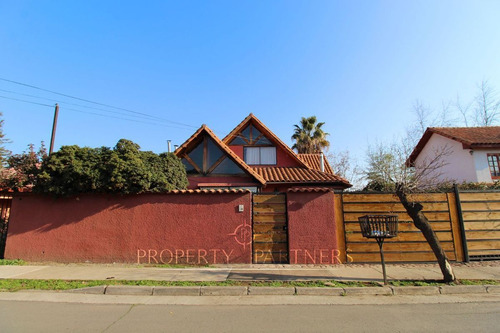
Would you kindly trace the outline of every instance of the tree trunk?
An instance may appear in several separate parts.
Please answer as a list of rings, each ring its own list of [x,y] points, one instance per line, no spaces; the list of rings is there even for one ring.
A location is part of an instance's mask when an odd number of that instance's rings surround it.
[[[419,202],[409,202],[405,192],[403,186],[397,184],[396,189],[396,194],[405,208],[407,212],[412,219],[415,226],[417,228],[421,231],[434,253],[436,257],[445,281],[446,282],[451,282],[455,281],[455,276],[446,254],[439,241],[428,220],[422,211],[423,207]]]

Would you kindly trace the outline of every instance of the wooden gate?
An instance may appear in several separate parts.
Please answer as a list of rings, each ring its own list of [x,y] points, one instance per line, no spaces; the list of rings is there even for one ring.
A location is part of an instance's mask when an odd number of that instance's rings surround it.
[[[288,249],[286,199],[286,194],[253,194],[253,263],[261,264],[268,263],[288,263]]]

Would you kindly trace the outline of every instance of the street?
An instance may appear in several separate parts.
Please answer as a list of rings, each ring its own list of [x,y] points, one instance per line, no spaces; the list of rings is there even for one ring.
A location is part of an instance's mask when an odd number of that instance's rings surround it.
[[[341,297],[344,304],[304,304],[268,305],[263,297],[263,304],[241,305],[233,301],[225,302],[218,298],[212,298],[205,304],[186,305],[158,304],[105,304],[72,302],[0,300],[0,314],[1,332],[59,332],[63,331],[82,332],[335,332],[433,332],[497,332],[500,325],[500,301],[498,297],[482,302],[480,296],[457,298],[458,303],[442,297],[423,297],[423,302],[407,301],[413,298],[387,297],[382,296],[358,301],[353,298]],[[208,299],[208,297],[193,297],[197,299]],[[379,299],[381,304],[376,304]]]

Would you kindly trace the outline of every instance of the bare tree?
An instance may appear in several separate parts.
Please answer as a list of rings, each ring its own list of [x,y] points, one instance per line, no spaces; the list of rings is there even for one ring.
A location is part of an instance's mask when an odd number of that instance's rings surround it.
[[[347,179],[350,183],[354,185],[353,188],[360,188],[362,180],[361,177],[361,171],[359,165],[355,159],[353,158],[348,150],[344,150],[342,151],[333,151],[329,152],[326,156],[329,162],[332,167],[335,174]]]
[[[446,254],[441,245],[427,218],[423,212],[424,206],[414,198],[413,193],[426,190],[435,187],[441,174],[442,167],[446,164],[444,157],[450,154],[450,149],[447,147],[434,151],[434,154],[418,165],[411,166],[407,164],[407,159],[413,146],[411,137],[407,136],[406,138],[390,145],[378,145],[375,149],[371,149],[368,154],[368,159],[369,167],[365,174],[370,182],[385,185],[384,189],[394,192],[399,199],[408,214],[412,218],[414,226],[421,231],[436,257],[445,281],[450,282],[455,280],[455,276]]]
[[[474,103],[475,119],[477,126],[490,126],[494,124],[499,116],[500,110],[500,100],[498,99],[497,92],[489,85],[488,81],[483,80],[479,87],[479,91],[475,98]]]
[[[472,104],[472,102],[467,103],[465,104],[461,101],[459,96],[457,94],[456,100],[454,104],[455,109],[461,114],[463,121],[464,124],[467,128],[469,125],[468,119],[470,116],[470,111]]]

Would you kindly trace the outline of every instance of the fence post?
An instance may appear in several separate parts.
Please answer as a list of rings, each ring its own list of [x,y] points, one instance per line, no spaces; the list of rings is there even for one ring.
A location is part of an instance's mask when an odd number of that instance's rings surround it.
[[[464,255],[465,262],[469,262],[469,258],[467,242],[466,237],[462,211],[461,204],[458,187],[455,183],[453,187],[454,188],[455,200],[456,204],[459,223],[460,228],[461,238]]]
[[[347,263],[346,243],[345,238],[345,229],[343,211],[343,193],[341,192],[334,191],[334,211],[336,228],[338,249],[339,251],[339,257],[340,263]]]

